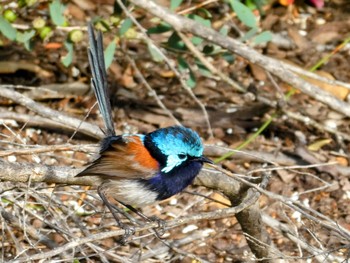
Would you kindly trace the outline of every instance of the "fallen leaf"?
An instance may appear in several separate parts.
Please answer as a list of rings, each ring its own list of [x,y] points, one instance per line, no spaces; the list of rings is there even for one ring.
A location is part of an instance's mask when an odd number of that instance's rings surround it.
[[[332,142],[332,139],[321,139],[323,140],[319,140],[311,144],[307,147],[309,151],[314,151],[314,152],[319,150],[324,146]]]
[[[342,100],[345,100],[347,97],[349,93],[349,89],[346,88],[342,86],[335,85],[331,85],[327,83],[317,80],[309,78],[306,78],[308,82],[317,86],[326,91],[327,91],[336,97]],[[330,73],[323,71],[316,71],[315,73],[320,76],[327,78],[331,80],[334,80],[334,78]]]
[[[62,43],[55,42],[51,42],[49,43],[48,43],[45,45],[44,46],[45,49],[58,49],[62,47]]]
[[[347,167],[349,163],[348,164],[348,159],[342,156],[337,156],[336,159],[337,163],[338,163],[342,166],[343,166]]]

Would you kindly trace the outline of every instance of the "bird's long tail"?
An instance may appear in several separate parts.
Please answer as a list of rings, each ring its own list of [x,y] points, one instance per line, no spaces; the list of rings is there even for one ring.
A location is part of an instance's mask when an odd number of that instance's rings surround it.
[[[90,46],[88,50],[88,56],[92,74],[91,84],[93,88],[99,107],[101,113],[103,118],[106,130],[106,135],[111,136],[115,135],[115,131],[113,123],[108,87],[107,80],[107,75],[105,67],[104,55],[103,50],[103,42],[102,35],[101,31],[97,32],[97,36],[95,36],[93,25],[90,23],[88,26],[89,40]]]

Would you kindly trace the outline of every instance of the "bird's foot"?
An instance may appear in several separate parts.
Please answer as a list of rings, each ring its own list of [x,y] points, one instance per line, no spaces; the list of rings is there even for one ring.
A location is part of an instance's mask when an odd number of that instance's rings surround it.
[[[135,234],[135,227],[124,224],[120,224],[119,222],[119,227],[125,231],[124,235],[121,237],[120,238],[118,241],[121,245],[126,245],[128,244],[130,240],[129,239],[131,236]]]
[[[151,216],[153,217],[149,217],[149,221],[154,222],[156,222],[158,224],[157,228],[154,228],[155,234],[156,234],[158,238],[163,238],[161,237],[165,234],[166,228],[166,221],[159,218],[155,216]]]

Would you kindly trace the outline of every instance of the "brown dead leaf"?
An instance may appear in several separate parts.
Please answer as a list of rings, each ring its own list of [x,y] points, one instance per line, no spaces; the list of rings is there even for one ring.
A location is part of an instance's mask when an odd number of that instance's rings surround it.
[[[70,3],[67,5],[67,9],[70,15],[78,20],[83,21],[85,20],[86,16],[84,12],[81,8],[74,4]]]
[[[14,73],[19,70],[25,70],[36,73],[39,77],[44,78],[48,78],[52,77],[52,73],[47,71],[43,69],[37,65],[30,62],[22,61],[4,61],[0,62],[0,73],[5,73],[3,74],[10,73]]]
[[[335,85],[331,85],[327,83],[325,83],[321,81],[309,78],[306,78],[306,80],[312,84],[317,86],[324,90],[329,92],[336,97],[342,100],[345,100],[347,97],[349,93],[349,89],[346,88],[342,86]],[[328,72],[322,71],[316,71],[315,73],[319,75],[320,76],[327,78],[331,80],[334,80],[334,77],[330,74]]]
[[[49,42],[51,43],[48,43],[45,45],[44,46],[45,49],[58,49],[62,47],[64,45],[61,43],[53,42]]]
[[[348,162],[347,158],[346,158],[342,156],[338,156],[335,158],[337,162],[338,163],[342,166],[346,166],[344,167],[348,166],[349,163]]]
[[[266,81],[267,77],[265,70],[258,66],[254,64],[250,63],[249,65],[252,73],[255,78],[256,79],[260,81]]]
[[[159,74],[161,77],[168,78],[174,78],[175,76],[174,72],[170,70],[166,71],[167,70],[163,70],[159,72]]]
[[[346,88],[342,86],[336,85],[331,85],[322,81],[316,80],[312,78],[309,78],[300,74],[297,74],[301,77],[302,77],[310,83],[330,93],[336,97],[342,100],[346,99],[349,93],[349,89]],[[314,72],[316,74],[322,77],[332,80],[334,80],[334,78],[329,72],[319,70]],[[283,61],[294,66],[299,67],[298,65],[288,60],[283,59]]]
[[[295,27],[292,27],[288,28],[288,34],[294,42],[299,49],[304,50],[308,48],[311,44],[304,36],[300,35],[299,30],[299,29]]]
[[[212,202],[210,206],[215,209],[215,208],[219,209],[224,208],[228,208],[226,207],[231,206],[231,202],[226,198],[222,195],[218,193],[214,193],[211,195],[211,199],[212,198],[218,201],[218,202]],[[219,201],[221,203],[218,203]]]
[[[73,0],[73,1],[77,6],[83,10],[91,11],[96,9],[96,3],[95,5],[94,1],[86,0]]]
[[[133,70],[131,66],[129,65],[123,73],[122,77],[121,78],[121,83],[124,87],[128,88],[132,88],[136,86],[138,84],[134,81],[133,74]]]
[[[277,170],[277,173],[282,180],[282,181],[286,183],[289,183],[293,180],[295,176],[295,174],[290,172],[287,170]]]

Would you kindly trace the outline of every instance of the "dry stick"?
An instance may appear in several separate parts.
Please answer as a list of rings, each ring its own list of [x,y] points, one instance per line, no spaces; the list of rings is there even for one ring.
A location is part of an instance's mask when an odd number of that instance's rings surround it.
[[[315,99],[327,105],[331,108],[342,113],[350,118],[350,105],[338,99],[330,94],[330,93],[320,89],[316,86],[309,83],[292,72],[287,70],[287,66],[279,61],[265,56],[251,48],[232,38],[224,36],[211,28],[206,27],[190,19],[175,14],[167,9],[160,6],[153,1],[141,0],[129,0],[134,4],[143,8],[153,15],[158,17],[173,26],[176,31],[186,32],[191,33],[241,56],[251,62],[260,66],[289,84],[299,89],[306,94]]]
[[[39,128],[43,128],[47,130],[59,130],[71,132],[75,130],[72,127],[65,125],[37,115],[23,114],[15,112],[0,112],[0,121],[1,119],[5,123],[9,122],[10,126],[12,121],[14,121],[24,123],[26,123],[26,126],[36,127]]]
[[[18,156],[19,155],[30,155],[43,153],[61,151],[72,151],[76,152],[93,153],[97,153],[98,151],[98,146],[95,144],[88,145],[88,144],[84,145],[80,145],[62,144],[64,145],[60,145],[40,146],[36,145],[29,148],[23,149],[14,149],[2,151],[0,151],[0,157],[4,157],[12,155]]]
[[[229,85],[235,89],[241,92],[245,92],[246,90],[237,83],[220,71],[211,64],[206,58],[194,45],[188,38],[188,37],[183,34],[179,31],[177,31],[178,34],[183,41],[191,52],[198,58],[205,67],[211,71],[211,73],[218,76]]]
[[[23,220],[22,224],[22,228],[24,235],[26,241],[32,246],[34,245],[30,242],[30,239],[28,235],[26,234],[28,233],[27,230],[29,231],[29,235],[31,235],[31,231],[35,230],[34,229],[33,227],[29,226],[27,226],[26,221],[26,213],[25,209],[22,209],[21,212],[21,217],[19,217]],[[25,208],[27,206],[28,196],[28,190],[31,184],[31,175],[30,175],[28,180],[24,198],[24,204]],[[14,136],[16,138],[23,144],[25,144],[25,140],[22,139],[20,133],[16,133],[10,128],[6,125],[4,123],[5,128],[7,128]],[[40,160],[38,156],[34,154],[32,157],[32,158],[36,158]]]
[[[35,164],[22,164],[4,162],[0,160],[0,179],[4,181],[27,182],[32,174],[31,182],[42,182],[66,184],[95,185],[99,185],[101,182],[101,178],[94,176],[83,178],[77,178],[73,177],[81,170],[64,167],[47,166]],[[323,226],[336,232],[345,238],[350,240],[350,232],[338,225],[327,217],[312,209],[304,206],[299,202],[294,201],[290,198],[284,197],[267,191],[248,181],[236,176],[228,171],[218,167],[212,166],[217,170],[231,177],[233,177],[238,181],[256,189],[260,192],[271,198],[278,200],[282,202],[293,209],[298,211],[312,220],[317,222]],[[218,213],[223,216],[226,214],[231,215],[230,207],[228,210],[218,210]],[[206,214],[208,215],[198,214],[198,220],[208,218],[213,215]],[[309,215],[304,211],[309,211],[316,215],[315,216]],[[318,219],[318,217],[328,222],[328,224]],[[184,223],[188,223],[184,219],[180,219]]]
[[[200,220],[204,220],[225,218],[233,215],[241,211],[255,203],[258,199],[259,195],[256,191],[246,197],[241,204],[235,207],[224,209],[219,209],[215,211],[211,212],[200,213],[181,218],[175,220],[167,221],[166,229],[170,229],[185,224],[196,222]],[[49,258],[88,242],[92,242],[94,243],[100,240],[118,236],[124,235],[125,231],[123,230],[118,230],[114,231],[111,231],[95,234],[89,236],[74,240],[53,250],[48,252],[40,253],[26,257],[21,258],[17,258],[14,262],[27,262],[31,260],[37,260]],[[146,230],[149,230],[158,226],[157,222],[149,223],[142,227],[136,227],[134,231],[138,232]]]
[[[333,134],[337,135],[339,138],[343,138],[345,140],[350,141],[350,135],[346,133],[340,132],[337,130],[330,127],[328,127],[314,120],[309,117],[296,112],[286,111],[288,110],[283,110],[284,114],[285,114],[289,117],[302,122],[306,125],[310,125],[321,131],[326,131]]]
[[[69,27],[61,26],[56,26],[55,29],[63,31],[72,32],[70,31],[76,30],[87,31],[87,27],[85,26],[67,26]],[[24,30],[32,29],[32,27],[27,25],[21,24],[11,24],[14,28]]]
[[[254,188],[261,193],[273,199],[277,200],[281,202],[292,209],[298,211],[303,215],[311,220],[316,222],[324,227],[333,231],[337,233],[345,239],[350,241],[350,232],[329,218],[309,207],[307,207],[299,202],[287,197],[283,196],[267,191],[256,185],[226,170],[215,165],[207,164],[217,170],[229,176],[246,185]],[[316,216],[314,216],[305,212],[305,211],[309,211]]]
[[[336,86],[340,86],[350,89],[350,85],[349,83],[345,83],[337,80],[333,80],[319,75],[304,69],[297,66],[295,66],[289,63],[285,63],[281,62],[285,67],[286,68],[300,75],[310,78],[320,81],[321,81],[330,85]]]
[[[321,124],[315,121],[309,117],[303,116],[302,114],[291,112],[282,107],[282,111],[289,117],[297,120],[303,122],[306,126],[310,125],[323,132],[326,131],[332,134],[336,135],[340,138],[342,138],[349,141],[350,140],[350,136],[347,134],[343,133],[331,128]],[[283,107],[286,103],[286,99],[280,87],[269,72],[266,72],[268,77],[273,85],[276,89],[278,93],[280,101],[284,100],[282,105]]]
[[[207,0],[201,3],[195,4],[197,5],[190,6],[190,7],[177,12],[179,14],[184,14],[189,13],[197,9],[204,7],[206,5],[220,1],[218,0]]]
[[[184,238],[173,241],[168,241],[163,238],[159,240],[162,242],[155,247],[150,248],[148,252],[142,253],[138,259],[140,262],[144,262],[148,259],[154,257],[162,262],[164,261],[164,257],[170,256],[170,251],[172,250],[178,254],[188,257],[198,261],[198,262],[209,263],[209,262],[192,253],[183,250],[178,247],[189,245],[188,244],[192,243],[191,248],[192,251],[195,250],[194,246],[199,246],[198,242],[202,243],[204,239],[208,237],[209,233],[205,230],[200,230],[185,236]],[[197,244],[195,243],[197,240]]]
[[[100,139],[104,137],[103,133],[100,129],[96,128],[98,126],[83,122],[79,119],[68,116],[61,113],[36,102],[30,99],[15,91],[6,88],[6,85],[0,85],[1,91],[0,96],[4,97],[24,106],[33,111],[44,117],[46,117],[52,120],[62,124],[67,125],[76,129],[79,128],[79,132],[94,138]]]
[[[166,63],[168,66],[174,73],[178,79],[180,83],[185,90],[190,96],[198,105],[201,109],[205,118],[208,129],[208,133],[210,137],[213,137],[213,134],[209,118],[209,116],[204,105],[195,95],[190,87],[188,87],[188,86],[178,70],[177,70],[173,64],[165,55],[160,48],[153,44],[152,40],[148,37],[146,29],[141,26],[138,22],[132,15],[121,0],[117,0],[118,3],[125,13],[140,30],[142,33],[144,39],[147,43],[149,45],[153,47]]]
[[[126,55],[127,58],[136,73],[136,77],[140,79],[143,84],[155,99],[157,103],[163,110],[177,125],[181,125],[181,124],[171,112],[163,103],[157,94],[155,90],[151,87],[142,74],[138,68],[134,60],[129,57],[131,56]]]
[[[263,222],[267,225],[276,230],[279,231],[285,236],[298,245],[299,245],[304,249],[316,257],[317,260],[321,262],[325,262],[326,256],[321,256],[326,254],[329,252],[324,251],[313,246],[302,240],[293,233],[294,231],[286,224],[282,223],[266,214],[263,214]],[[327,255],[328,256],[331,262],[343,262],[343,258],[337,256]],[[291,257],[285,256],[284,259],[300,259],[300,257]],[[306,257],[302,259],[306,259],[311,257]]]
[[[29,212],[30,214],[38,219],[53,229],[60,233],[64,234],[66,239],[69,237],[72,238],[76,238],[73,233],[69,232],[69,228],[67,220],[61,217],[61,213],[57,213],[54,209],[49,209],[52,201],[56,206],[56,207],[60,207],[61,212],[68,216],[69,214],[73,214],[73,215],[70,215],[76,225],[80,226],[82,225],[81,221],[78,221],[78,217],[74,215],[74,212],[76,211],[72,211],[61,203],[59,198],[52,198],[48,195],[44,193],[44,199],[36,190],[31,191],[31,195],[44,206],[45,203],[45,209],[49,212],[51,216],[57,223],[55,224],[52,222],[48,222],[43,218],[39,218],[36,213]],[[90,243],[85,244],[96,252],[103,249]],[[84,235],[85,236],[90,235],[90,232],[86,229],[80,228]],[[102,262],[108,262],[105,257],[102,253],[98,253],[100,257]],[[65,256],[65,260],[68,260],[68,256]],[[22,209],[27,209],[26,207],[22,207]],[[65,226],[60,224],[65,223]],[[54,193],[52,192],[49,194],[51,195]]]

